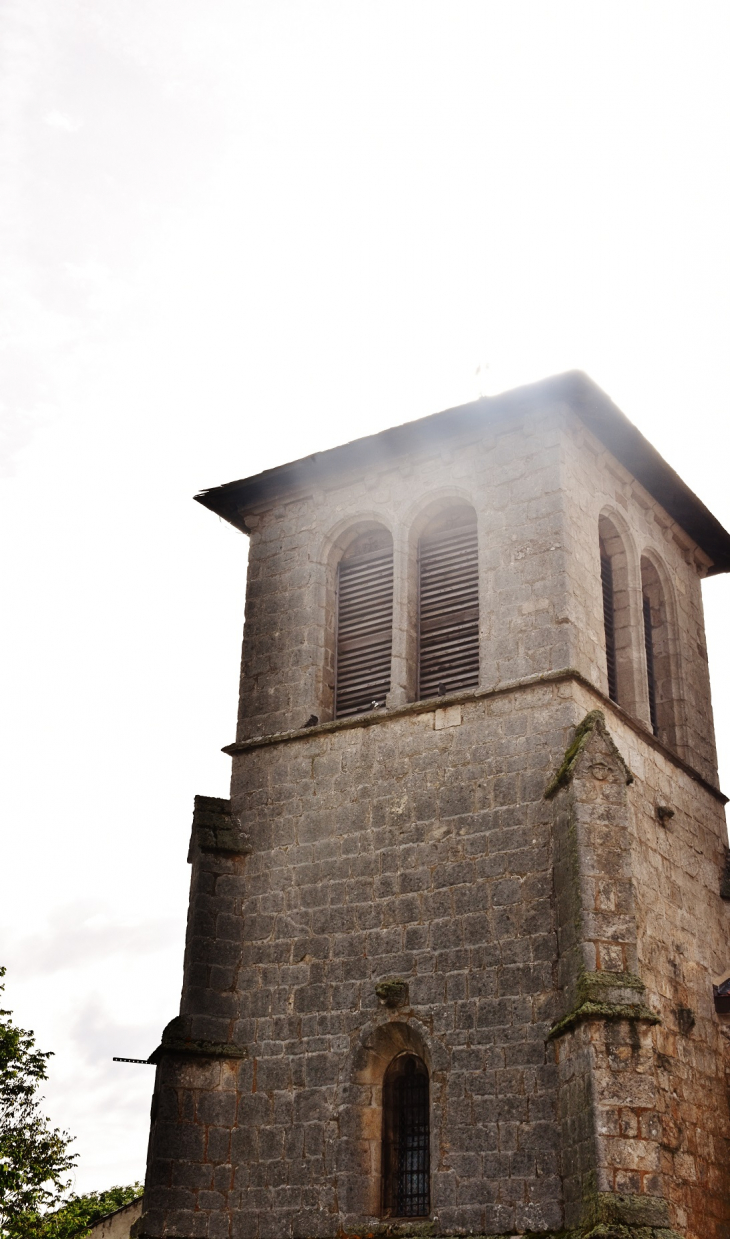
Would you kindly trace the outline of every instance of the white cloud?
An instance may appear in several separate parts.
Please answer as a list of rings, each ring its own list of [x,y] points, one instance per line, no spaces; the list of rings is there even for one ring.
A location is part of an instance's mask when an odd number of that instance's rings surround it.
[[[77,132],[81,127],[81,122],[73,119],[70,115],[52,108],[44,117],[44,123],[51,127],[71,133]]]

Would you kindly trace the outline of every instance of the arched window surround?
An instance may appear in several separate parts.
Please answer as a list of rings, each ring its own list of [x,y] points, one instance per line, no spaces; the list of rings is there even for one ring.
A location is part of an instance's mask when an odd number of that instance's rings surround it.
[[[650,726],[649,703],[645,649],[643,639],[643,617],[639,560],[633,540],[624,520],[613,509],[604,509],[598,520],[596,579],[600,603],[600,630],[605,659],[603,689],[626,711]],[[606,602],[606,573],[603,561],[605,556],[610,565],[609,577],[612,581],[613,607],[612,613],[614,649],[615,696],[609,683],[608,618],[605,614]]]
[[[357,1189],[357,1198],[352,1201],[352,1214],[375,1219],[383,1215],[383,1093],[386,1074],[393,1060],[405,1053],[421,1059],[428,1071],[430,1100],[430,1133],[431,1213],[439,1207],[436,1195],[442,1134],[441,1124],[450,1054],[439,1042],[433,1041],[426,1027],[413,1017],[390,1019],[368,1025],[362,1031],[352,1059],[340,1127],[355,1140],[362,1151],[360,1161],[362,1178]]]
[[[335,716],[335,694],[337,663],[338,597],[338,575],[340,563],[356,542],[370,534],[386,534],[394,541],[392,524],[385,513],[371,511],[347,516],[329,533],[317,557],[324,568],[324,621],[323,660],[318,688],[315,697],[317,704],[315,712],[321,722],[332,720]]]
[[[651,547],[644,547],[640,557],[640,569],[642,592],[642,635],[644,639],[650,720],[652,728],[660,741],[682,755],[684,751],[682,664],[675,594],[667,568],[662,558]],[[647,603],[651,616],[651,641],[646,638]],[[653,677],[649,676],[648,658],[653,660]],[[653,678],[653,693],[649,687],[650,678]]]
[[[400,695],[397,704],[419,699],[419,546],[422,536],[429,526],[451,510],[468,509],[476,523],[478,555],[479,679],[481,684],[485,664],[484,653],[486,619],[488,612],[486,596],[485,575],[482,569],[482,551],[484,540],[479,509],[469,491],[456,487],[449,487],[420,499],[404,516],[402,526],[406,532],[403,542],[402,570],[400,576],[396,569],[396,591],[401,588],[400,607],[396,604],[397,619],[395,624],[394,643],[400,658],[394,661],[394,686],[399,685]]]
[[[324,606],[324,635],[317,640],[324,652],[316,675],[317,683],[313,694],[314,712],[321,722],[335,718],[335,702],[338,566],[352,543],[366,533],[378,529],[388,530],[393,540],[393,610],[390,690],[386,701],[387,707],[396,707],[418,699],[418,682],[419,542],[423,532],[434,519],[451,509],[466,508],[475,514],[479,560],[478,582],[479,612],[479,683],[483,683],[489,620],[487,593],[487,573],[483,570],[482,555],[484,540],[480,511],[471,493],[460,487],[448,487],[419,498],[394,520],[391,514],[372,509],[361,513],[351,513],[340,521],[323,540],[314,558],[321,567],[318,590],[325,589],[316,606]]]

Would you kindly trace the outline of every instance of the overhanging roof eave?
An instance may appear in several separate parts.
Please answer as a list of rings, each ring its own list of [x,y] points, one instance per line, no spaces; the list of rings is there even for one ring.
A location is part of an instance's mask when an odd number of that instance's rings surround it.
[[[599,387],[583,372],[572,371],[492,397],[452,408],[265,471],[257,475],[206,490],[195,496],[196,500],[246,533],[245,512],[273,501],[323,486],[334,477],[376,469],[408,454],[449,439],[466,436],[519,409],[537,408],[564,402],[713,562],[708,575],[730,571],[730,535],[644,436]]]

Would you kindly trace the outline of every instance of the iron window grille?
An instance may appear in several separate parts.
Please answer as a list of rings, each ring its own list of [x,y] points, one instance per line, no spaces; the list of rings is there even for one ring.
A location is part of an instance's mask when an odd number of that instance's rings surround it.
[[[428,1216],[430,1209],[430,1161],[429,1080],[426,1066],[417,1056],[408,1054],[401,1056],[392,1064],[387,1075],[384,1090],[384,1137],[383,1144],[384,1180],[384,1213],[403,1218]]]

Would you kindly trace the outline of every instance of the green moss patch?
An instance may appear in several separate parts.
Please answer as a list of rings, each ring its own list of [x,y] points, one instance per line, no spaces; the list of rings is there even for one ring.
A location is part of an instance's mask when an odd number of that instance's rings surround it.
[[[566,751],[563,762],[545,790],[544,797],[550,799],[571,781],[579,758],[592,734],[596,730],[603,736],[624,773],[626,784],[634,782],[634,777],[616,746],[606,726],[604,714],[601,710],[593,710],[588,713],[576,729],[574,739]]]

